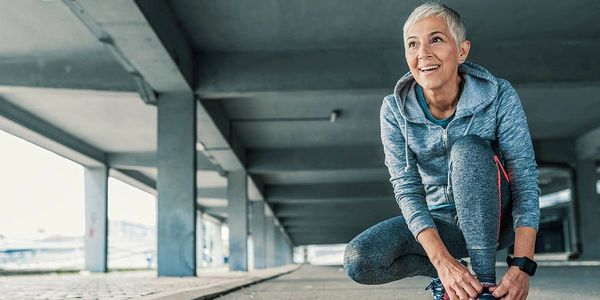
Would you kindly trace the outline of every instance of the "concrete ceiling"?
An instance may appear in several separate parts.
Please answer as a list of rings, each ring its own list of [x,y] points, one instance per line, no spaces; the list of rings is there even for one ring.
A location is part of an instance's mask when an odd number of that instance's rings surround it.
[[[46,141],[38,142],[76,161],[80,152],[105,162],[143,186],[156,184],[156,108],[141,101],[134,75],[139,73],[158,94],[175,86],[188,86],[199,97],[198,138],[207,149],[199,152],[198,173],[198,202],[204,211],[226,219],[226,171],[246,167],[251,177],[251,199],[265,198],[295,244],[344,243],[369,225],[399,213],[390,186],[379,139],[379,109],[383,97],[391,92],[396,80],[407,71],[403,56],[402,29],[404,20],[419,1],[236,1],[111,1],[67,0],[81,8],[111,39],[101,42],[63,1],[3,0],[0,15],[0,34],[6,42],[0,45],[0,119],[1,128],[35,139],[39,135],[51,135],[56,141],[68,141],[71,152]],[[600,4],[596,1],[558,2],[535,1],[445,1],[463,15],[473,47],[469,58],[514,84],[522,98],[539,160],[544,191],[555,191],[569,183],[553,169],[565,167],[579,158],[598,159],[600,113],[600,59],[595,50],[600,48]],[[340,112],[334,124],[328,121],[333,110]],[[33,127],[38,134],[29,134],[18,127]]]

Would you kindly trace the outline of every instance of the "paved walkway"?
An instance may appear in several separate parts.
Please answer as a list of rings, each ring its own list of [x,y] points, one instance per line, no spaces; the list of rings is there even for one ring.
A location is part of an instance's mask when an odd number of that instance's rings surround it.
[[[386,299],[431,299],[430,293],[423,288],[429,283],[427,278],[412,278],[384,285],[374,286],[359,285],[348,279],[341,267],[324,267],[305,265],[299,269],[296,265],[245,273],[225,272],[204,273],[198,277],[188,278],[156,278],[154,272],[132,272],[84,275],[73,274],[65,275],[32,275],[0,277],[0,299],[154,299],[171,299],[176,300],[199,299],[214,299],[225,300],[336,299],[350,300],[357,299],[381,300]],[[537,274],[532,281],[529,299],[600,299],[600,266],[540,267]],[[504,268],[499,268],[497,272],[502,273]]]
[[[95,274],[83,275],[77,274],[0,276],[0,299],[4,300],[27,299],[162,299],[186,299],[213,298],[239,287],[262,281],[298,269],[293,265],[265,270],[259,270],[245,273],[241,272],[206,272],[196,277],[179,278],[167,277],[157,278],[155,272],[113,272],[106,274]]]
[[[423,289],[430,282],[426,277],[411,278],[396,282],[377,286],[366,286],[357,284],[348,279],[340,267],[319,267],[305,265],[299,270],[289,274],[233,292],[217,299],[222,300],[273,300],[287,299],[291,300],[300,299],[341,299],[345,300],[362,299],[376,300],[391,299],[431,299],[431,293]],[[594,266],[579,266],[577,267],[540,267],[536,276],[532,279],[530,293],[528,299],[600,299],[600,267]],[[503,273],[505,268],[498,268],[499,275]]]

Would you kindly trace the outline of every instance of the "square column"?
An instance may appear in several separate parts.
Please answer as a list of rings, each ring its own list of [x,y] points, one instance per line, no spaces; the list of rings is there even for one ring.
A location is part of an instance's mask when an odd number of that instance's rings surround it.
[[[86,228],[85,233],[85,268],[92,272],[107,272],[108,226],[107,208],[108,206],[108,168],[104,166],[99,167],[84,167],[84,174],[85,204],[85,224]]]
[[[158,100],[158,135],[157,156],[158,178],[157,182],[158,202],[157,211],[158,221],[157,227],[158,235],[157,240],[158,276],[196,276],[196,270],[196,107],[196,100],[191,92],[161,94]]]
[[[271,215],[267,215],[265,220],[266,228],[266,262],[267,268],[271,268],[275,266],[275,230],[274,217]]]
[[[263,201],[251,202],[251,208],[250,231],[253,238],[254,246],[254,267],[257,269],[261,269],[266,268],[266,233],[265,202]]]
[[[276,257],[275,265],[277,266],[281,266],[282,264],[282,258],[283,248],[282,241],[283,243],[281,228],[278,223],[277,225],[276,223],[275,232],[275,237],[276,253],[275,257]]]
[[[204,262],[204,239],[206,235],[205,230],[203,227],[203,216],[201,211],[197,211],[196,224],[196,270],[202,269]]]
[[[597,234],[600,232],[600,207],[599,198],[596,189],[597,174],[596,173],[596,162],[591,160],[578,161],[576,165],[575,176],[575,203],[579,233],[580,248],[581,252],[580,259],[600,259],[600,235]]]
[[[247,185],[247,175],[244,170],[228,172],[228,185],[227,189],[228,195],[228,215],[227,222],[229,226],[230,235],[229,240],[229,260],[230,270],[235,271],[248,271],[248,233],[249,233]]]
[[[224,264],[223,246],[221,230],[222,230],[222,223],[218,222],[217,226],[213,226],[213,233],[212,235],[214,239],[213,242],[214,243],[213,248],[211,254],[212,258],[212,262],[211,266],[216,267],[222,267]]]

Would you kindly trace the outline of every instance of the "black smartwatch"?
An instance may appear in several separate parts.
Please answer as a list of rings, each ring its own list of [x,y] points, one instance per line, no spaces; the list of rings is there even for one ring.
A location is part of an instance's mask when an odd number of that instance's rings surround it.
[[[526,273],[531,276],[534,276],[537,268],[537,263],[527,257],[511,257],[510,255],[506,257],[506,261],[509,267],[512,266],[518,266],[520,270]]]

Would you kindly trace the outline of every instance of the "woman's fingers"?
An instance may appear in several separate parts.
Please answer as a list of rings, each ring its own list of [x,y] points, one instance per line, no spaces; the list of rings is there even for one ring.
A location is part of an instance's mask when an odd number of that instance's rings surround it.
[[[453,289],[458,298],[458,299],[463,300],[463,299],[465,300],[469,299],[469,297],[465,290],[460,287],[456,287]]]
[[[492,291],[492,295],[497,298],[500,298],[508,294],[508,289],[506,285],[505,286],[504,281],[502,281],[499,286],[496,287],[492,289],[489,289]]]
[[[474,299],[478,296],[479,293],[477,291],[471,284],[467,284],[463,287],[465,291],[468,294],[469,298]]]
[[[473,299],[477,297],[479,293],[475,288],[475,287],[471,285],[471,279],[472,279],[470,274],[464,274],[451,285],[451,289],[456,295],[460,299]]]

